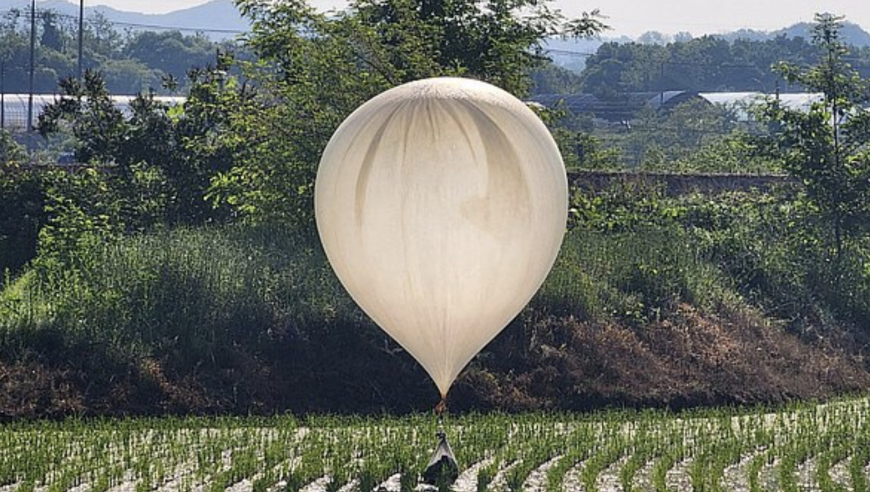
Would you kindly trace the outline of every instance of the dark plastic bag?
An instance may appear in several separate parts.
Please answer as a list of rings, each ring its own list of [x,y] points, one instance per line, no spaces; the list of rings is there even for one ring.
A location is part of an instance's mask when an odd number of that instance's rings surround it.
[[[439,482],[451,484],[458,478],[459,472],[459,468],[452,450],[447,440],[445,432],[438,432],[437,435],[439,442],[423,474],[423,482],[430,485],[439,485]]]

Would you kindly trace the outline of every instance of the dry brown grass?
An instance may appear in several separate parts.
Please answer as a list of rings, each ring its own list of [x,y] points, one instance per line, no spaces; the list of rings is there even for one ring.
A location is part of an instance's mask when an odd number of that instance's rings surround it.
[[[525,372],[487,374],[487,369],[478,365],[463,378],[463,392],[478,393],[474,388],[484,387],[481,404],[501,408],[547,408],[588,409],[606,406],[647,406],[680,408],[716,405],[778,403],[799,399],[825,399],[836,395],[861,391],[870,387],[870,377],[861,357],[855,353],[854,346],[830,341],[806,341],[752,313],[728,312],[715,316],[705,315],[683,303],[670,318],[640,329],[612,324],[597,324],[571,319],[546,319],[533,328],[535,344],[526,352]]]
[[[713,317],[683,303],[667,318],[642,328],[568,318],[545,318],[525,325],[515,322],[466,370],[451,392],[451,410],[587,410],[605,407],[667,407],[677,409],[702,406],[778,403],[799,399],[821,399],[870,389],[870,372],[859,353],[861,344],[854,336],[841,335],[805,340],[751,312],[725,310]],[[285,341],[275,340],[275,353],[252,355],[241,349],[224,356],[222,365],[182,370],[169,362],[149,358],[132,363],[106,362],[95,356],[21,357],[15,363],[0,362],[0,418],[62,417],[68,415],[143,415],[221,413],[324,412],[367,412],[429,410],[438,396],[423,373],[407,355],[375,347],[370,332],[354,340],[310,340],[308,345],[286,348]]]

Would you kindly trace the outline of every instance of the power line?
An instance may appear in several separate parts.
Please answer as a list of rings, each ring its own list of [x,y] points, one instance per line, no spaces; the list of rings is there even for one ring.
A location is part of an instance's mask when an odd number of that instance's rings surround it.
[[[34,77],[35,75],[35,37],[36,33],[35,26],[36,11],[35,4],[35,0],[32,0],[30,16],[30,47],[29,80],[29,95],[27,130],[32,130],[33,114]]]
[[[115,26],[128,27],[140,29],[173,30],[184,32],[198,32],[222,34],[243,34],[248,31],[233,29],[205,28],[195,27],[173,26],[128,22],[106,19],[106,22]],[[36,11],[51,12],[55,17],[73,20],[78,20],[78,17],[73,15],[60,13],[50,9],[41,9],[37,8]],[[0,11],[0,16],[4,16],[18,11],[12,9]]]
[[[78,22],[78,42],[77,65],[77,75],[80,80],[83,76],[83,47],[84,39],[84,0],[80,0]]]
[[[212,33],[235,34],[244,34],[246,31],[235,30],[231,29],[201,28],[187,27],[165,26],[147,24],[123,22],[119,21],[109,21],[114,25],[139,28],[144,29],[175,30],[185,32],[205,32]]]
[[[596,55],[596,53],[588,52],[582,52],[569,50],[559,49],[552,49],[546,48],[548,49],[543,49],[544,52],[549,53],[567,55],[582,57],[587,57]]]

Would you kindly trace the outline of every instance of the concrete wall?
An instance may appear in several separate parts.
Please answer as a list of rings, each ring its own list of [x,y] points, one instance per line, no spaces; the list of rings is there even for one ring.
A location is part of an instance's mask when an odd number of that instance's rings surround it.
[[[799,181],[789,176],[769,174],[765,175],[757,174],[691,174],[656,172],[626,171],[570,171],[568,175],[569,183],[580,188],[592,191],[606,188],[617,183],[633,184],[643,186],[660,187],[666,195],[674,196],[696,192],[705,193],[717,193],[729,191],[744,191],[757,190],[764,191],[779,187],[800,185]]]

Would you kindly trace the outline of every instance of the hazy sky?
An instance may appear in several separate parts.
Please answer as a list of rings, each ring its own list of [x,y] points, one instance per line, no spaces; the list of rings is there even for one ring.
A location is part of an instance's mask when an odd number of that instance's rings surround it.
[[[859,24],[866,30],[870,30],[870,0],[667,0],[553,0],[551,5],[561,9],[566,15],[576,16],[585,10],[599,8],[608,18],[607,22],[614,28],[606,35],[618,35],[625,34],[635,36],[646,31],[653,30],[669,33],[688,31],[695,35],[728,31],[744,28],[771,30],[787,26],[800,21],[811,21],[815,12],[824,11],[846,16],[848,20]],[[86,5],[101,4],[124,10],[154,13],[171,11],[206,3],[206,0],[86,0]],[[326,9],[344,6],[344,0],[308,0],[313,6]]]

